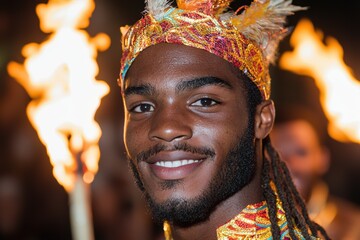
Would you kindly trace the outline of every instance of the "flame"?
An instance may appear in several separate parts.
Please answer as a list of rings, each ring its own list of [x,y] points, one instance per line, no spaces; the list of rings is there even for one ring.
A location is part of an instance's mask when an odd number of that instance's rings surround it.
[[[41,141],[46,147],[51,162],[53,166],[53,173],[58,182],[68,191],[72,190],[77,172],[82,170],[84,182],[90,183],[97,171],[100,152],[98,144],[101,134],[101,130],[94,118],[97,109],[100,105],[101,100],[109,91],[108,85],[103,81],[97,81],[95,77],[99,71],[96,59],[98,50],[106,50],[110,44],[110,38],[104,34],[99,34],[91,39],[86,31],[78,29],[88,27],[90,17],[95,7],[93,0],[51,0],[46,4],[37,4],[36,11],[40,21],[40,26],[43,32],[52,32],[48,40],[40,44],[32,43],[25,45],[21,53],[26,58],[23,65],[11,61],[8,66],[8,73],[24,87],[32,99],[27,108],[27,114]]]
[[[323,36],[320,32],[316,32],[311,22],[306,19],[302,19],[299,23],[291,37],[290,42],[294,49],[293,51],[284,53],[280,59],[280,67],[298,74],[307,75],[315,79],[315,82],[320,91],[320,100],[325,114],[329,120],[328,131],[332,138],[345,142],[350,141],[360,143],[360,111],[354,111],[354,104],[360,103],[360,83],[353,75],[351,69],[343,62],[343,49],[336,39],[329,37],[326,40],[326,46],[322,41]]]

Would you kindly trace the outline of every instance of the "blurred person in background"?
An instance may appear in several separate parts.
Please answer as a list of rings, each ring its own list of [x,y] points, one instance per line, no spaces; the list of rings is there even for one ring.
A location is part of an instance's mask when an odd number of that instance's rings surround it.
[[[277,109],[276,118],[274,128],[271,134],[271,138],[275,148],[280,152],[281,159],[285,161],[291,173],[294,183],[307,205],[310,218],[325,228],[331,238],[336,239],[353,240],[360,239],[360,208],[357,206],[341,198],[333,196],[329,191],[329,187],[325,181],[324,176],[328,171],[330,163],[330,152],[325,145],[324,141],[325,137],[323,126],[318,122],[316,117],[309,109],[296,105],[292,105]]]

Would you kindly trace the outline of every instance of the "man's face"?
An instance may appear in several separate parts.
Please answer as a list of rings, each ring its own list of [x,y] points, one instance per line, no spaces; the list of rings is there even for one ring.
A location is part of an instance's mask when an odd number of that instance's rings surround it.
[[[279,152],[282,158],[287,164],[292,176],[295,185],[302,196],[307,199],[313,186],[321,175],[324,174],[327,168],[328,161],[326,153],[320,143],[316,132],[308,122],[303,120],[295,120],[287,122],[275,125],[275,126],[271,134],[272,141],[275,147]]]
[[[228,62],[203,50],[174,44],[158,44],[143,51],[135,60],[128,72],[124,90],[125,120],[124,139],[126,148],[134,174],[154,210],[154,214],[161,218],[171,220],[179,225],[184,225],[204,220],[218,203],[229,197],[251,181],[255,170],[253,125],[249,123],[245,92],[239,78]]]

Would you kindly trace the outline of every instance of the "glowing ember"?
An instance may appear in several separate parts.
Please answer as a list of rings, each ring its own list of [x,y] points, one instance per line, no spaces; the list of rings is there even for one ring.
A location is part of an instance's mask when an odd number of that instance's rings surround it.
[[[307,75],[315,79],[315,81],[320,91],[320,100],[329,122],[328,130],[330,135],[335,139],[342,141],[351,141],[360,143],[360,111],[354,111],[354,104],[360,103],[360,83],[352,74],[350,68],[343,62],[343,50],[339,43],[333,38],[326,38],[327,46],[322,43],[322,36],[319,32],[315,32],[313,25],[309,20],[301,20],[295,30],[290,41],[294,48],[294,52],[286,52],[280,59],[280,66],[285,69],[300,74]]]
[[[41,141],[45,145],[53,167],[53,173],[57,180],[68,191],[72,190],[78,168],[82,168],[84,181],[90,183],[98,169],[98,161],[100,157],[98,142],[101,135],[101,130],[94,118],[96,111],[100,104],[101,98],[107,94],[110,88],[104,81],[96,81],[95,77],[98,73],[98,66],[96,62],[97,50],[106,50],[110,44],[109,36],[101,33],[91,39],[85,31],[78,29],[88,27],[89,19],[95,7],[93,0],[51,0],[46,4],[39,4],[36,9],[41,25],[42,32],[52,32],[48,41],[39,44],[32,43],[25,46],[22,52],[26,59],[23,65],[13,62],[8,65],[9,74],[19,82],[33,99],[27,107],[27,114],[32,124],[37,131]],[[81,159],[82,164],[78,164],[76,158]]]

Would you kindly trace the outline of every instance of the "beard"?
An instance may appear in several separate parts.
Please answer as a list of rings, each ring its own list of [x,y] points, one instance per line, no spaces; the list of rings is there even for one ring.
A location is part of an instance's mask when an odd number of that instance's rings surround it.
[[[142,191],[149,206],[153,217],[157,223],[161,223],[166,220],[180,227],[186,227],[206,221],[217,206],[220,203],[239,191],[251,182],[255,174],[256,166],[254,136],[254,128],[249,126],[244,134],[240,137],[235,145],[227,154],[225,159],[218,172],[210,182],[208,188],[197,197],[192,199],[179,198],[173,199],[169,199],[163,202],[159,203],[154,200],[145,188],[141,178],[140,174],[133,161],[130,159],[129,163],[137,184]],[[215,153],[212,149],[202,148],[195,148],[185,144],[176,148],[176,150],[180,150],[200,153],[214,157]],[[162,146],[157,145],[153,148],[138,155],[137,160],[142,160],[147,157],[163,150]],[[163,184],[163,188],[170,188],[179,183],[180,179],[173,181],[168,181]]]

